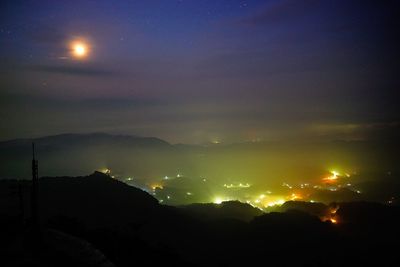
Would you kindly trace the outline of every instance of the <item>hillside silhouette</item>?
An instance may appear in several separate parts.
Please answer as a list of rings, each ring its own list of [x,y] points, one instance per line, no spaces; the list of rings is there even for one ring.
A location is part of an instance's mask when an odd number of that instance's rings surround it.
[[[396,249],[399,235],[400,212],[398,208],[375,203],[362,202],[336,203],[338,223],[324,222],[318,216],[332,206],[316,203],[290,202],[283,205],[280,212],[264,213],[239,202],[227,202],[220,204],[196,204],[179,207],[161,205],[148,193],[120,182],[104,174],[96,172],[91,175],[80,177],[47,177],[39,179],[39,202],[40,228],[35,230],[29,226],[29,182],[23,182],[23,196],[25,209],[23,219],[19,209],[17,189],[19,183],[13,179],[0,181],[0,190],[2,198],[2,246],[6,248],[3,260],[7,266],[156,266],[164,265],[183,266],[248,266],[253,264],[271,266],[360,266],[364,264],[375,264],[388,267],[397,261]]]
[[[208,203],[196,203],[183,206],[179,207],[184,210],[186,214],[188,214],[200,220],[210,221],[212,220],[231,219],[235,219],[243,221],[251,221],[254,217],[262,215],[263,213],[262,211],[248,204],[237,201],[225,201],[220,204]]]

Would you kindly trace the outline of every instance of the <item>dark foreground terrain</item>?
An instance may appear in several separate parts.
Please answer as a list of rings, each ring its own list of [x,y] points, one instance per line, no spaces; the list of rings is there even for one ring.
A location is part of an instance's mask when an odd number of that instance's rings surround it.
[[[30,183],[11,180],[1,180],[0,185],[1,244],[2,248],[1,266],[366,266],[397,266],[400,259],[398,252],[400,213],[399,208],[376,203],[358,202],[334,204],[337,223],[321,220],[329,206],[300,202],[286,203],[280,212],[264,213],[245,204],[234,202],[225,202],[220,205],[202,204],[174,207],[160,205],[157,200],[145,192],[112,179],[106,175],[97,172],[89,176],[73,178],[69,177],[41,178],[39,185],[39,209],[40,223],[36,227],[30,220]]]

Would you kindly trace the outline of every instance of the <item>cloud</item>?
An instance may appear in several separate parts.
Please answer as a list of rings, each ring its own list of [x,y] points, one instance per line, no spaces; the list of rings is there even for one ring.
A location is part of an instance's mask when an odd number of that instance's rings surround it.
[[[334,137],[345,140],[349,138],[352,139],[360,139],[385,140],[397,140],[399,135],[400,125],[399,121],[391,121],[387,122],[383,121],[381,122],[359,123],[326,123],[312,124],[308,129],[310,134],[315,134],[319,136],[329,136]]]
[[[27,35],[31,42],[39,44],[54,45],[58,45],[63,42],[66,38],[66,36],[60,31],[59,27],[52,26],[41,23],[37,30],[33,31],[29,31],[28,30]]]
[[[96,67],[88,66],[81,66],[61,65],[36,65],[27,67],[30,70],[34,71],[51,73],[60,74],[70,75],[87,76],[96,76],[94,77],[103,76],[113,76],[117,74],[116,72],[106,69]]]
[[[152,107],[166,104],[161,100],[156,98],[132,96],[120,97],[93,97],[81,99],[49,96],[45,95],[27,94],[20,94],[0,92],[0,105],[4,108],[13,108],[21,106],[32,108],[49,109],[61,109],[65,108],[70,109],[72,108],[81,110],[85,109],[104,110],[110,110],[118,109]]]
[[[300,28],[307,32],[344,33],[364,33],[369,36],[374,30],[380,33],[387,33],[394,34],[399,25],[398,12],[400,6],[398,1],[385,0],[381,1],[367,0],[331,1],[305,0],[303,1],[289,0],[277,1],[270,3],[261,11],[240,20],[241,24],[250,26],[261,27],[272,26],[277,27],[289,25],[295,32]]]
[[[269,5],[262,11],[249,17],[242,19],[241,21],[243,24],[256,26],[259,25],[265,25],[270,24],[281,23],[289,20],[290,21],[298,20],[299,18],[304,17],[310,14],[309,11],[314,9],[319,6],[320,1],[314,0],[306,0],[302,1],[290,0],[285,0],[287,1],[276,2],[271,5]]]

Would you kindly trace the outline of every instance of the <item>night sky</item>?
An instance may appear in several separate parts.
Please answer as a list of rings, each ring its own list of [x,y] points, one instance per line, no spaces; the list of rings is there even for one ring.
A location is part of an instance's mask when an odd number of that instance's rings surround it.
[[[241,142],[252,140],[353,140],[394,137],[399,132],[398,91],[399,47],[399,1],[313,1],[276,0],[252,1],[218,0],[74,1],[15,1],[0,1],[0,140],[36,137],[70,132],[77,133],[101,132],[159,137],[173,143]],[[87,54],[83,58],[72,57],[69,45],[76,40],[84,41]]]

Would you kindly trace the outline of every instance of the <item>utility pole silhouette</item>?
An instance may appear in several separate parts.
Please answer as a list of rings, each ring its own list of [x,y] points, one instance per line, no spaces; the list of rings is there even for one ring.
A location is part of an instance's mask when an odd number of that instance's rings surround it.
[[[23,186],[20,180],[18,180],[18,193],[19,207],[20,211],[21,223],[24,223],[25,214],[24,205],[23,190]]]
[[[31,198],[31,208],[32,224],[34,225],[38,225],[38,162],[35,158],[35,146],[33,142],[32,145],[32,177]]]

